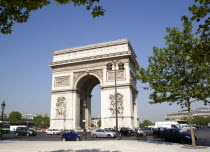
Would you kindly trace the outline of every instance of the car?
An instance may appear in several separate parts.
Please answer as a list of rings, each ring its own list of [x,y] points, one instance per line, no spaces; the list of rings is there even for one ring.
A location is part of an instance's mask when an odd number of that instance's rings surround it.
[[[104,130],[108,130],[112,132],[116,132],[116,130],[112,128],[104,128]]]
[[[15,133],[16,136],[22,135],[23,136],[36,136],[37,134],[37,132],[32,129],[25,127],[17,127]]]
[[[152,136],[153,135],[153,131],[152,130],[145,127],[140,127],[138,128],[137,127],[137,131],[139,128],[141,130],[145,133],[146,133],[147,136]]]
[[[190,131],[190,126],[188,125],[184,125],[180,128],[184,130]],[[195,127],[193,127],[193,130],[196,131],[198,129]]]
[[[80,141],[81,139],[80,135],[78,134],[73,130],[64,130],[62,134],[61,139],[63,141],[70,141],[71,140],[76,141]]]
[[[95,129],[97,130],[93,130],[91,133],[91,135],[93,138],[102,137],[106,137],[111,138],[112,137],[116,137],[116,133],[109,130],[101,129]]]
[[[123,136],[132,136],[136,134],[135,131],[134,131],[130,128],[126,127],[122,127],[120,130],[120,135]]]
[[[163,131],[167,128],[154,128],[153,133],[153,138],[162,138],[162,135]]]
[[[47,129],[46,132],[47,135],[60,135],[61,131],[60,131],[57,129]]]
[[[172,128],[174,129],[165,129],[162,134],[162,139],[166,141],[178,142],[183,143],[191,143],[192,139],[191,138],[191,134],[185,130],[176,128]],[[197,138],[195,135],[195,140],[197,140]]]

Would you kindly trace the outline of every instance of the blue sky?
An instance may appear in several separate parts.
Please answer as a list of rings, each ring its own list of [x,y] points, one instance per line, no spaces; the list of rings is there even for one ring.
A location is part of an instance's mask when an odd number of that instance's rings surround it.
[[[13,111],[18,111],[22,113],[31,113],[35,114],[40,113],[50,113],[51,70],[48,64],[52,61],[52,55],[53,51],[63,49],[91,44],[127,38],[131,43],[137,55],[137,60],[141,66],[145,67],[148,65],[147,58],[152,55],[152,46],[163,47],[165,43],[164,38],[166,34],[165,27],[176,27],[181,28],[182,23],[180,19],[182,15],[190,15],[187,8],[193,4],[194,0],[132,0],[128,1],[122,0],[102,0],[101,4],[106,10],[105,16],[93,19],[89,12],[83,7],[75,7],[71,5],[57,5],[53,4],[32,13],[28,22],[20,24],[14,24],[12,35],[0,35],[0,103],[5,99],[6,105],[6,113]],[[141,121],[147,119],[154,121],[163,120],[168,112],[175,112],[181,109],[178,105],[169,106],[168,104],[148,105],[148,98],[149,92],[142,89],[143,84],[138,83],[139,93],[139,115]],[[97,95],[99,91],[98,85],[93,91],[93,106],[94,116],[100,115],[100,97]],[[195,103],[192,108],[204,107],[202,103]]]

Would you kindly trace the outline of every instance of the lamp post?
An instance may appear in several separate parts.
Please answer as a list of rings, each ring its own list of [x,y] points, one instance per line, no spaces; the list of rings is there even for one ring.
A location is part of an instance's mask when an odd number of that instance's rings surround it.
[[[114,72],[115,78],[114,76],[115,88],[115,106],[116,120],[116,139],[120,138],[119,137],[118,126],[118,111],[117,96],[117,88],[116,84],[117,78],[116,73],[117,69],[116,71],[117,62],[115,59],[114,61],[107,63],[107,70],[110,71],[112,70],[112,62],[114,65]],[[124,70],[124,64],[121,62],[120,61],[118,65],[119,69],[120,70]]]
[[[84,117],[83,119],[84,125],[83,129],[84,133],[84,140],[87,140],[86,125],[86,113],[87,103],[85,99],[83,102],[83,111],[84,115],[83,113]]]
[[[3,124],[3,120],[4,110],[6,105],[4,101],[3,102],[1,105],[2,110],[1,119],[2,120],[1,125],[1,131],[0,129],[1,133],[1,139],[2,141],[3,129],[2,131]]]

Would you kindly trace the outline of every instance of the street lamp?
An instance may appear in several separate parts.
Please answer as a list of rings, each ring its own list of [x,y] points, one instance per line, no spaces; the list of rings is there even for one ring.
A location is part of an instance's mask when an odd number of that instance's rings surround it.
[[[1,133],[1,139],[2,141],[3,129],[2,131],[3,124],[3,120],[4,110],[6,105],[4,101],[3,102],[1,105],[2,110],[1,119],[2,120],[1,125],[1,131],[0,129]]]
[[[85,99],[83,102],[83,114],[84,112],[83,116],[84,118],[83,119],[84,125],[83,129],[84,133],[84,140],[87,140],[86,125],[86,113],[87,103]]]
[[[115,84],[115,105],[116,119],[116,138],[117,140],[119,136],[118,127],[118,113],[117,104],[118,106],[117,101],[117,90],[116,83],[117,79],[116,72],[117,71],[116,68],[117,62],[115,59],[114,61],[107,63],[107,70],[110,71],[112,70],[112,62],[114,65],[114,71],[115,75],[114,73],[115,77],[115,80],[114,78]],[[124,70],[124,63],[120,62],[118,64],[118,69],[120,70]]]

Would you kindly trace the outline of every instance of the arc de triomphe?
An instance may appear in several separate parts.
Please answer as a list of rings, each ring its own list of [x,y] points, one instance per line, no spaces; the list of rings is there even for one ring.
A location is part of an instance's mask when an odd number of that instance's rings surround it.
[[[127,39],[120,40],[96,44],[73,48],[63,50],[55,51],[53,55],[53,62],[49,63],[52,70],[52,80],[51,103],[50,128],[57,129],[81,129],[85,127],[89,128],[91,124],[91,109],[91,98],[91,90],[98,84],[100,84],[101,92],[101,128],[114,128],[116,123],[115,96],[115,75],[114,71],[107,71],[107,63],[115,61],[124,63],[124,70],[120,70],[116,65],[116,78],[118,118],[118,127],[129,127],[133,128],[138,126],[138,112],[137,108],[138,106],[137,95],[138,93],[135,79],[133,76],[135,72],[134,66],[138,64],[136,60],[136,56],[131,45]]]

